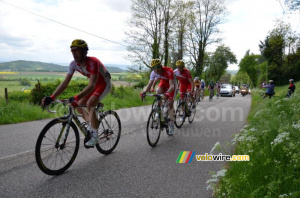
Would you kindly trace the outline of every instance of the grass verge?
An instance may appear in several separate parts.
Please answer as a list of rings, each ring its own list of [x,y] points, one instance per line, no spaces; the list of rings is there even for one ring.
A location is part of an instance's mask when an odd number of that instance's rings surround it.
[[[248,117],[248,125],[243,128],[240,133],[235,136],[230,144],[235,147],[234,155],[250,155],[250,161],[238,162],[228,162],[225,167],[217,173],[213,174],[211,179],[207,181],[208,189],[213,189],[214,193],[214,197],[280,197],[300,197],[300,103],[300,92],[298,88],[292,98],[284,98],[287,91],[287,86],[275,88],[277,97],[270,99],[265,99],[258,103],[259,93],[263,90],[252,90],[252,105],[250,113]],[[296,87],[300,87],[300,83],[296,83]]]

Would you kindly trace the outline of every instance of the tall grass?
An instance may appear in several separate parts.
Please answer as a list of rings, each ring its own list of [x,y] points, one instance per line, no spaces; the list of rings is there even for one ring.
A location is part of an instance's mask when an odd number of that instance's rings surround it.
[[[17,123],[21,122],[38,120],[42,119],[51,118],[58,115],[54,114],[51,114],[46,111],[42,111],[41,107],[37,105],[30,104],[28,100],[29,96],[28,94],[21,92],[12,92],[9,96],[9,104],[7,105],[4,99],[0,99],[0,125],[7,124]],[[135,89],[132,87],[125,87],[121,86],[119,87],[114,87],[114,90],[106,96],[102,102],[104,103],[104,110],[112,109],[113,110],[132,107],[145,105],[152,104],[154,98],[148,98],[146,102],[142,102],[140,98],[139,93],[143,90],[139,89]],[[65,94],[73,96],[77,94],[76,92],[72,93],[71,91]],[[61,99],[66,99],[65,97]]]
[[[298,88],[292,98],[284,98],[287,91],[287,86],[276,88],[276,97],[269,99],[265,99],[258,103],[259,93],[262,90],[256,90],[252,91],[252,105],[250,114],[248,118],[249,125],[245,126],[232,140],[231,145],[235,146],[235,150],[234,154],[239,155],[250,155],[250,161],[246,162],[229,162],[224,169],[218,172],[226,173],[222,175],[214,174],[212,179],[208,181],[208,188],[213,188],[215,197],[300,197],[300,103],[300,92]],[[300,87],[300,83],[296,83],[296,87]]]
[[[23,102],[15,101],[11,100],[7,105],[4,99],[0,99],[0,125],[6,124],[10,124],[28,121],[44,119],[53,117],[53,115],[46,112],[45,110],[43,113],[41,107],[34,105],[33,105],[28,102]]]

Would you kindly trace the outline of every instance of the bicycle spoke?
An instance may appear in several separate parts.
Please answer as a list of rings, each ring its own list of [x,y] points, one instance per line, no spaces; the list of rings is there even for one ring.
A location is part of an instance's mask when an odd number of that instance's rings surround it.
[[[99,126],[99,134],[101,134],[97,137],[99,138],[99,142],[100,143],[96,144],[96,147],[100,153],[104,154],[108,154],[112,152],[116,147],[118,143],[121,133],[121,124],[118,116],[116,112],[112,111],[108,111],[104,113],[104,117],[102,117],[101,122]]]
[[[70,127],[66,142],[64,144],[64,140],[66,137],[66,131],[67,127],[62,127],[68,123],[55,119],[46,125],[39,136],[36,146],[36,160],[39,167],[44,173],[51,175],[57,175],[62,173],[70,167],[74,160],[78,152],[79,146],[79,136],[78,131],[74,123],[71,123],[71,127]],[[58,141],[59,136],[61,138],[59,142]]]

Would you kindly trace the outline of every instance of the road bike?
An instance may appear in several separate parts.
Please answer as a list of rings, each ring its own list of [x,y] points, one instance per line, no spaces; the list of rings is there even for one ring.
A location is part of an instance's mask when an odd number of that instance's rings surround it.
[[[197,105],[202,99],[201,92],[199,88],[196,88],[195,93],[195,101]]]
[[[191,96],[189,92],[185,92],[187,93],[181,93],[184,94],[184,98],[183,100],[178,106],[176,110],[175,119],[175,125],[177,128],[181,128],[181,127],[184,123],[187,116],[188,118],[189,123],[192,123],[194,119],[196,111],[196,106],[195,102],[192,101]]]
[[[201,101],[204,101],[204,89],[203,87],[200,91],[200,95]]]
[[[149,96],[156,97],[156,104],[151,111],[149,116],[148,118],[146,131],[147,135],[147,140],[149,144],[152,148],[156,146],[158,142],[160,137],[161,131],[165,129],[168,136],[169,134],[169,124],[170,120],[169,115],[169,110],[167,105],[167,101],[164,98],[164,94],[146,94],[146,96]]]
[[[64,107],[57,110],[65,109],[64,116],[54,119],[47,124],[42,130],[37,139],[35,150],[35,156],[38,167],[45,173],[49,175],[57,175],[61,174],[71,166],[75,159],[79,150],[80,138],[78,128],[84,136],[84,144],[85,148],[92,148],[85,145],[85,144],[91,137],[91,132],[86,128],[88,127],[86,122],[81,122],[79,118],[83,115],[76,114],[76,109],[71,106],[67,100],[54,100],[51,105],[58,103]],[[98,136],[98,143],[95,145],[98,151],[103,154],[110,154],[116,147],[119,141],[121,134],[121,124],[119,116],[116,112],[111,110],[105,111],[103,109],[103,104],[99,102],[95,110],[99,121]],[[51,113],[59,113],[56,111],[50,110],[48,105],[47,110]],[[77,108],[86,108],[86,106],[78,106]]]
[[[217,88],[217,93],[216,94],[218,100],[220,96],[220,88]]]
[[[269,98],[270,99],[275,97],[277,97],[273,95],[275,95],[275,91],[274,90],[272,95],[268,95],[263,92],[259,93],[260,94],[260,98],[258,99],[258,103],[259,103],[264,99]]]
[[[209,92],[210,92],[209,97],[209,101],[212,101],[213,99],[214,93],[214,89],[210,89]]]

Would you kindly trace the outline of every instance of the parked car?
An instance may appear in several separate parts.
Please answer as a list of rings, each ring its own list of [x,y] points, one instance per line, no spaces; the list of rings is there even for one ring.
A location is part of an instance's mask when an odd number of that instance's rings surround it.
[[[240,92],[240,90],[238,86],[234,86],[235,93],[239,94]]]
[[[229,97],[235,96],[234,89],[232,85],[230,84],[222,84],[220,91],[220,95],[223,96],[231,96]]]

